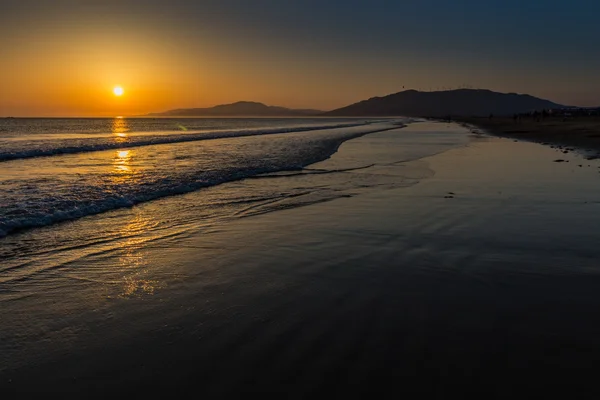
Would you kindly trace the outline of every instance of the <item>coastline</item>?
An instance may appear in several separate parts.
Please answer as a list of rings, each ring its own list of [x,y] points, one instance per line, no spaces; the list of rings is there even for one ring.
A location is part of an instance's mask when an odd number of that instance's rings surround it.
[[[476,127],[496,136],[528,141],[550,146],[562,152],[578,151],[583,153],[588,160],[600,158],[600,117],[596,116],[584,117],[579,116],[574,118],[550,117],[538,119],[527,117],[516,120],[511,117],[457,117],[452,119],[466,126]]]

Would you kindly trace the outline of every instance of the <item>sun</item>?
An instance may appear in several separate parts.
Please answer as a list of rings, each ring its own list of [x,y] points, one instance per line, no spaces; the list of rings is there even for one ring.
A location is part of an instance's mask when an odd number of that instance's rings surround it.
[[[115,96],[122,96],[124,93],[123,87],[117,86],[113,88],[113,92]]]

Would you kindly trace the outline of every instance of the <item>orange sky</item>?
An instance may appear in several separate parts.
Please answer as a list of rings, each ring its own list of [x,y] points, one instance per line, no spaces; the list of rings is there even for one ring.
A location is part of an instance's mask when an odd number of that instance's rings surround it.
[[[269,55],[263,48],[244,49],[214,38],[200,39],[190,43],[175,35],[167,35],[143,25],[136,27],[100,26],[69,22],[62,30],[53,25],[34,27],[21,36],[12,36],[2,43],[2,50],[11,63],[0,63],[0,86],[2,90],[0,101],[0,115],[21,116],[99,116],[136,115],[176,108],[193,107],[205,107],[242,100],[259,101],[269,104],[300,108],[319,108],[327,110],[344,105],[349,101],[361,101],[361,91],[355,90],[362,85],[371,96],[379,93],[366,82],[344,87],[345,74],[357,69],[351,66],[340,74],[331,75],[335,66],[325,60],[308,65],[284,54]],[[112,89],[116,86],[122,86],[126,93],[120,97],[114,96]]]
[[[292,107],[332,109],[360,99],[364,95],[372,96],[388,92],[387,87],[395,87],[394,83],[374,85],[359,81],[352,85],[343,85],[345,74],[357,69],[351,66],[338,75],[330,73],[334,66],[323,64],[294,66],[295,60],[279,60],[238,51],[234,53],[220,52],[217,45],[212,48],[199,46],[195,49],[175,48],[157,37],[150,39],[151,47],[144,35],[118,36],[88,33],[84,40],[77,36],[40,44],[16,43],[7,51],[12,63],[0,65],[0,81],[2,88],[0,103],[0,115],[30,116],[99,116],[134,115],[185,107],[205,107],[242,100],[260,101],[268,104]],[[124,88],[125,94],[119,97],[113,95],[112,90],[117,85]]]
[[[309,70],[302,76],[303,71],[294,70],[293,66],[282,66],[283,71],[272,70],[264,63],[243,54],[220,55],[218,51],[194,52],[174,49],[166,43],[152,42],[153,46],[145,46],[144,38],[132,36],[125,39],[108,35],[88,35],[85,40],[75,38],[55,41],[43,45],[17,44],[7,52],[12,62],[0,65],[0,81],[2,88],[0,115],[31,115],[96,116],[133,115],[182,107],[203,107],[242,100],[250,100],[293,107],[321,107],[327,109],[342,105],[350,99],[361,100],[350,95],[351,90],[342,90],[334,87],[335,79],[329,81],[333,90],[323,93],[323,80]],[[121,97],[113,96],[112,89],[118,85],[124,88],[125,94]]]

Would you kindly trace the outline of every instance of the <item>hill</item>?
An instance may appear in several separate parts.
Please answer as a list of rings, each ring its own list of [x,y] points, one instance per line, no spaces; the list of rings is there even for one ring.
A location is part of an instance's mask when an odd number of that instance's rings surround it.
[[[254,116],[261,117],[283,117],[320,115],[323,111],[307,109],[291,109],[283,107],[270,106],[257,102],[241,101],[236,103],[220,105],[208,108],[198,108],[176,109],[158,113],[147,114],[150,116],[171,117],[194,117],[198,116],[211,117],[250,117]]]
[[[487,116],[491,113],[495,115],[511,115],[517,113],[525,113],[535,110],[559,108],[565,107],[550,101],[523,94],[494,92],[489,90],[473,89],[457,89],[459,90],[424,92],[409,90],[382,97],[376,97],[325,113],[324,116],[404,116],[425,117],[466,116]]]

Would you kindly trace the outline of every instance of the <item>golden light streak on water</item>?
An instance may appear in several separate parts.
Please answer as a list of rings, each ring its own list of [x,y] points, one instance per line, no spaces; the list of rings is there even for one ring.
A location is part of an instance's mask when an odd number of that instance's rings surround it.
[[[127,133],[130,129],[126,119],[120,116],[117,117],[112,120],[112,132],[115,137],[116,141],[122,141],[129,136]]]
[[[114,168],[116,172],[121,174],[126,173],[131,173],[132,169],[129,164],[131,160],[132,152],[131,150],[117,150],[116,155],[113,162]]]

